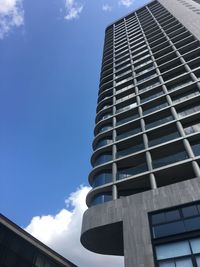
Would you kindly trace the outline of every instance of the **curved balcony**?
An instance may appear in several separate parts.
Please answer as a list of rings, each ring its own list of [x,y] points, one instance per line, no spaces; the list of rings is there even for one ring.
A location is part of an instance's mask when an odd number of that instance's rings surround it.
[[[96,136],[98,134],[106,132],[114,128],[112,127],[114,126],[109,125],[106,125],[102,127],[97,131],[98,132],[94,135]]]
[[[91,206],[93,206],[107,202],[111,200],[112,200],[112,194],[111,192],[109,193],[100,194],[94,197],[91,203]]]
[[[108,103],[104,103],[106,104],[100,106],[100,110],[99,107],[99,106],[98,104],[96,118],[100,117],[102,114],[107,112],[112,111],[112,104]]]
[[[110,161],[113,159],[112,154],[108,153],[110,154],[103,154],[97,157],[93,165],[95,166],[93,167],[99,166],[97,165],[101,165]]]
[[[112,173],[110,172],[103,172],[95,176],[93,182],[92,187],[95,188],[101,186],[105,184],[113,182],[112,181]]]
[[[99,141],[98,141],[96,145],[94,146],[94,150],[96,150],[105,146],[109,145],[113,143],[113,140],[111,139],[103,139]]]
[[[96,123],[101,122],[99,121],[105,120],[113,116],[113,114],[111,113],[106,113],[102,115],[97,117],[96,119]]]

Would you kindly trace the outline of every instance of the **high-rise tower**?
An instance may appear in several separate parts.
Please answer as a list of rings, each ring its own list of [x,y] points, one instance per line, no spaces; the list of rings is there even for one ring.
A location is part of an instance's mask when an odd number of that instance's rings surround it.
[[[84,215],[81,239],[82,244],[88,249],[98,253],[116,255],[125,255],[125,267],[151,267],[155,266],[164,267],[200,267],[200,114],[200,6],[198,0],[160,0],[152,2],[108,26],[106,30],[95,129],[93,146],[94,152],[91,159],[93,169],[89,176],[89,181],[93,189],[88,193],[87,202],[89,208]]]

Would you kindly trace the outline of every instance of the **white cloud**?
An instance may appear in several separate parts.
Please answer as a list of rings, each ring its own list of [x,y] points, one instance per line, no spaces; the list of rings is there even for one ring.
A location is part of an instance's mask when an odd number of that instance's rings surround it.
[[[83,9],[83,5],[79,3],[74,0],[65,0],[66,15],[65,18],[66,20],[70,20],[78,18]]]
[[[13,27],[18,27],[24,24],[24,13],[22,0],[0,0],[0,39],[3,39]]]
[[[62,255],[76,264],[81,267],[94,267],[111,266],[120,267],[124,266],[123,261],[123,257],[106,256],[93,253],[83,248],[80,242],[80,234],[82,221],[82,217],[83,213],[87,208],[85,202],[85,198],[87,194],[90,189],[89,187],[80,187],[67,198],[65,202],[67,207],[60,211],[55,215],[49,215],[37,216],[32,219],[29,225],[25,229],[31,234]]]
[[[105,4],[102,6],[102,10],[105,11],[110,11],[108,12],[112,11],[112,6],[108,5],[109,4]]]
[[[127,7],[131,6],[133,4],[134,0],[120,0],[119,3],[119,4],[124,6]]]

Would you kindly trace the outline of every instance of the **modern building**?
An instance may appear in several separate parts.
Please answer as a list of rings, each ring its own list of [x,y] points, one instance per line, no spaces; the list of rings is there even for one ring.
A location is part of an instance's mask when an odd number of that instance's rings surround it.
[[[87,197],[86,201],[89,208],[85,213],[83,219],[81,242],[86,248],[97,253],[113,255],[124,255],[126,267],[200,267],[200,112],[200,6],[198,0],[159,0],[150,2],[146,5],[109,25],[106,30],[99,92],[93,146],[94,151],[91,160],[93,168],[89,176],[89,182],[92,188]]]
[[[48,247],[32,236],[1,214],[0,215],[0,267],[78,267],[72,263]]]

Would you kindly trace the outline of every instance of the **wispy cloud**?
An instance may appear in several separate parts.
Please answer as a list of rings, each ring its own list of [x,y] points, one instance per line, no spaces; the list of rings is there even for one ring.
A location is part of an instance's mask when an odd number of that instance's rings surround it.
[[[113,7],[107,4],[105,4],[102,6],[102,10],[106,12],[108,12],[112,11],[113,8],[111,8]]]
[[[77,2],[74,0],[65,0],[65,4],[66,12],[65,19],[68,20],[72,20],[78,18],[83,9],[83,4],[81,4]]]
[[[124,7],[129,7],[133,4],[134,0],[120,0],[119,3],[121,5],[126,6]]]
[[[120,267],[124,266],[123,261],[123,257],[105,256],[93,253],[83,248],[80,242],[80,236],[83,212],[86,210],[85,198],[87,194],[90,189],[89,187],[80,187],[67,198],[65,202],[66,204],[66,208],[64,208],[55,215],[51,215],[37,216],[32,219],[29,225],[25,229],[31,234],[59,253],[79,266],[84,267],[94,267],[111,266]]]
[[[0,39],[2,39],[10,32],[12,28],[17,27],[18,27],[24,24],[24,15],[23,4],[23,0],[0,0]]]

